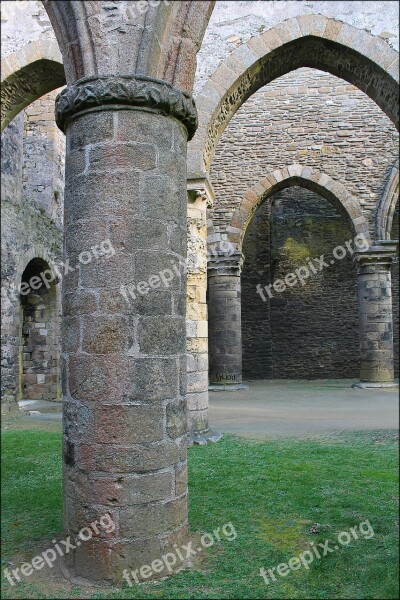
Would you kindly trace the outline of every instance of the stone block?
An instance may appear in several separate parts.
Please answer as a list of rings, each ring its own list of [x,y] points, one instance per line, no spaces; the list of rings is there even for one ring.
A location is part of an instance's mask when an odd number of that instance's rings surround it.
[[[133,143],[116,143],[98,144],[90,148],[88,158],[88,166],[89,172],[99,170],[103,171],[128,170],[149,171],[155,169],[156,165],[156,148],[151,144]]]
[[[187,521],[187,504],[186,497],[182,497],[165,503],[142,507],[140,506],[121,509],[120,516],[120,530],[121,536],[129,538],[135,537],[137,539],[150,537],[154,535],[160,535],[161,532],[172,531]]]
[[[152,442],[161,440],[163,437],[162,424],[159,407],[148,405],[110,405],[96,408],[93,412],[94,442],[106,444],[132,444]]]

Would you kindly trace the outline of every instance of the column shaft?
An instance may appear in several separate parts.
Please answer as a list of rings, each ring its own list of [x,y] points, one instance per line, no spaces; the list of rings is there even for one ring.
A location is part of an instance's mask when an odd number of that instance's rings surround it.
[[[210,268],[208,282],[209,290],[209,376],[211,385],[237,385],[242,383],[242,354],[241,331],[241,294],[240,267],[232,269],[220,268]]]
[[[113,527],[101,527],[65,557],[64,570],[73,581],[122,581],[123,569],[134,570],[148,564],[187,540],[187,495],[186,332],[186,158],[187,130],[179,120],[155,112],[114,105],[109,111],[101,107],[76,113],[66,127],[65,255],[74,270],[63,281],[64,442],[64,522],[66,533],[76,540],[81,529],[102,518],[113,523]],[[92,260],[80,261],[85,252],[92,252]],[[169,573],[153,573],[149,577],[162,577]]]
[[[386,252],[377,248],[372,248],[367,253],[356,253],[355,257],[357,264],[359,309],[361,366],[360,371],[360,381],[375,384],[393,382],[393,336],[391,282],[391,256]]]

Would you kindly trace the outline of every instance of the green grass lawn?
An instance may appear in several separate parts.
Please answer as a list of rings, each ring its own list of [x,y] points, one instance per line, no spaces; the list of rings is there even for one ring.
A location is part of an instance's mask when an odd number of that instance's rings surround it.
[[[130,588],[122,584],[117,588],[106,590],[64,587],[58,580],[46,582],[44,570],[40,571],[42,580],[26,578],[24,582],[11,588],[2,575],[3,598],[301,598],[386,599],[399,597],[397,568],[398,528],[397,437],[394,432],[372,432],[331,436],[320,439],[281,439],[256,443],[227,436],[219,443],[204,447],[194,447],[189,450],[190,482],[190,527],[193,532],[209,532],[231,521],[238,535],[234,541],[224,540],[203,551],[201,561],[193,571],[184,571],[158,583],[146,583]],[[57,432],[7,429],[3,434],[3,549],[2,570],[10,560],[16,566],[25,559],[29,561],[57,534],[61,536],[61,435]],[[259,573],[260,568],[275,567],[310,548],[310,542],[336,541],[338,534],[368,519],[375,534],[370,539],[360,538],[320,559],[315,559],[308,570],[302,568],[266,585]],[[317,523],[318,533],[311,533],[312,526]]]

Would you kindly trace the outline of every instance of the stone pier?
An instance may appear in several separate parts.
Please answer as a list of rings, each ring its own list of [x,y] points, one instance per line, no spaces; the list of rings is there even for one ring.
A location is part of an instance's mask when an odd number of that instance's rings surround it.
[[[357,266],[360,334],[360,349],[361,355],[360,382],[353,385],[357,387],[383,387],[393,385],[393,337],[392,314],[391,265],[396,253],[396,243],[390,241],[382,242],[371,247],[366,252],[358,251],[353,255]]]
[[[211,207],[214,195],[210,182],[206,179],[189,179],[188,184],[188,219],[187,224],[188,246],[187,271],[187,361],[188,375],[187,388],[188,428],[191,440],[206,439],[210,435],[208,421],[208,331],[206,295],[207,291],[207,208]]]
[[[241,330],[241,270],[243,262],[243,255],[236,253],[223,256],[219,253],[210,258],[208,265],[209,315],[209,371],[210,389],[216,390],[225,389],[233,390],[247,387],[242,384],[242,353]]]
[[[121,581],[123,568],[134,569],[147,565],[187,539],[187,496],[186,325],[186,145],[195,128],[196,114],[192,98],[165,82],[151,78],[100,76],[81,79],[64,90],[56,100],[57,125],[66,133],[65,256],[75,266],[80,253],[109,239],[115,251],[113,256],[100,256],[87,264],[82,264],[65,278],[63,289],[64,436],[63,440],[64,522],[66,532],[74,540],[82,528],[105,515],[116,525],[112,531],[101,529],[65,557],[64,572],[74,583]]]

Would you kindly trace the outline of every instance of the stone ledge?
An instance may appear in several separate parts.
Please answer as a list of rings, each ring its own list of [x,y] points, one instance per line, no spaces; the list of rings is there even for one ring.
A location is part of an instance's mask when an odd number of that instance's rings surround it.
[[[213,392],[228,391],[232,392],[233,391],[237,391],[242,390],[249,389],[249,386],[245,384],[230,384],[232,385],[226,384],[228,385],[220,384],[212,384],[214,385],[209,385],[208,390]]]
[[[351,385],[352,388],[366,389],[371,388],[394,388],[399,387],[399,384],[395,382],[356,382]]]

